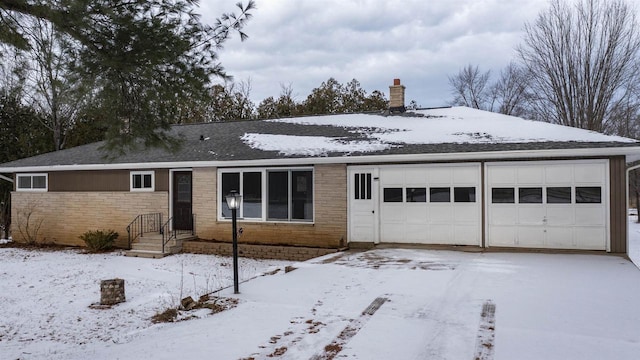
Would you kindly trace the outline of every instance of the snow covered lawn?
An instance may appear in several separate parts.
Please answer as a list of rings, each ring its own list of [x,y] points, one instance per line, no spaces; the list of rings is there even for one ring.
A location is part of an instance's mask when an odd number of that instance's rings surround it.
[[[152,325],[148,319],[159,310],[175,304],[182,288],[183,296],[199,294],[231,282],[229,259],[197,255],[176,255],[161,260],[128,258],[113,254],[85,255],[73,251],[47,252],[2,248],[0,254],[0,353],[3,359],[242,359],[327,359],[333,356],[355,359],[515,359],[637,359],[640,352],[640,271],[629,261],[617,256],[492,253],[472,253],[400,249],[391,249],[333,255],[294,265],[297,270],[259,277],[240,285],[239,306],[217,314],[183,322]],[[98,280],[117,277],[126,279],[127,302],[104,311],[87,308],[99,299]],[[285,263],[242,260],[244,278]],[[233,296],[229,288],[220,295]]]

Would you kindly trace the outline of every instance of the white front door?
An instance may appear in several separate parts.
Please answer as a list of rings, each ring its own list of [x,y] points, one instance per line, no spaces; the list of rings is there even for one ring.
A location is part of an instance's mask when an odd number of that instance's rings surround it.
[[[349,219],[349,242],[369,242],[378,243],[378,238],[377,204],[378,198],[377,179],[375,179],[377,174],[377,169],[355,167],[349,169],[348,173]]]

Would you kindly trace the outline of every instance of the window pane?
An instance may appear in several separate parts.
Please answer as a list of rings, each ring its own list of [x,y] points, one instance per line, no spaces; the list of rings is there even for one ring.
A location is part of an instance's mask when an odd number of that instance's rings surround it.
[[[430,202],[450,202],[451,200],[450,189],[449,187],[432,187],[434,188],[430,188]]]
[[[360,192],[360,175],[362,174],[355,174],[354,177],[354,189],[355,199],[361,199]]]
[[[312,177],[312,171],[292,171],[292,199],[291,218],[297,220],[306,220],[310,221],[313,220],[313,200]]]
[[[514,188],[492,188],[492,203],[513,203],[515,202],[514,197]]]
[[[384,188],[383,193],[383,201],[386,202],[402,202],[402,188]]]
[[[371,190],[372,180],[372,175],[371,173],[367,173],[366,176],[366,199],[370,200],[372,196]]]
[[[542,188],[519,188],[519,203],[542,203]]]
[[[455,187],[454,190],[454,201],[457,202],[474,202],[476,201],[475,196],[475,187]]]
[[[222,215],[224,217],[231,217],[232,215],[231,211],[228,207],[226,200],[226,196],[232,191],[230,190],[240,191],[239,178],[240,180],[239,173],[222,173],[222,195],[220,200]]]
[[[44,176],[33,176],[32,183],[33,190],[34,189],[46,189],[46,177]]]
[[[288,188],[288,171],[270,171],[268,174],[268,203],[267,216],[271,219],[283,219],[288,220],[288,205],[289,201]]]
[[[134,189],[138,189],[142,188],[142,175],[140,174],[135,174],[131,177],[133,177],[133,187]]]
[[[191,192],[192,191],[191,176],[190,174],[177,174],[176,179],[176,188],[175,201],[178,203],[191,203],[192,199]]]
[[[560,204],[564,203],[571,204],[571,187],[547,187],[547,203],[552,204]]]
[[[18,176],[18,188],[23,189],[31,189],[31,181],[32,177],[30,176]]]
[[[406,201],[409,202],[426,202],[426,188],[407,188],[406,191]]]
[[[245,172],[243,175],[243,186],[242,195],[243,217],[248,218],[262,218],[262,197],[261,172]]]
[[[152,178],[151,174],[143,174],[143,186],[145,189],[149,189],[152,188]]]
[[[576,203],[601,203],[601,187],[576,187]]]

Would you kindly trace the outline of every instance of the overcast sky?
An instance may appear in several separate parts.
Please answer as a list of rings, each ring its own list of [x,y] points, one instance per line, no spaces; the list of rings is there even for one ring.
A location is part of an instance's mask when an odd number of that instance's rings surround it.
[[[389,88],[394,78],[399,78],[406,87],[406,101],[415,100],[422,106],[444,106],[451,98],[447,77],[456,73],[467,64],[479,65],[482,70],[491,70],[494,76],[515,57],[515,46],[521,42],[524,22],[533,22],[539,12],[548,6],[548,0],[276,0],[257,0],[257,9],[252,11],[253,17],[245,29],[250,38],[242,43],[237,35],[233,35],[220,53],[220,60],[227,71],[237,81],[251,80],[251,96],[256,105],[267,96],[279,96],[281,84],[292,86],[297,101],[304,100],[311,90],[332,77],[343,83],[357,78],[366,91],[382,90],[388,98]],[[211,22],[223,12],[236,11],[234,5],[238,0],[202,0],[200,11],[203,15],[203,21]]]

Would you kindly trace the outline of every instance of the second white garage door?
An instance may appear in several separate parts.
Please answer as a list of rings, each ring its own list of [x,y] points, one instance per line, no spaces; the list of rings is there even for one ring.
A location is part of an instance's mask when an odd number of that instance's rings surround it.
[[[488,225],[487,238],[489,246],[543,248],[605,250],[608,242],[608,162],[604,160],[586,160],[581,161],[528,162],[512,163],[490,163],[486,165]]]

